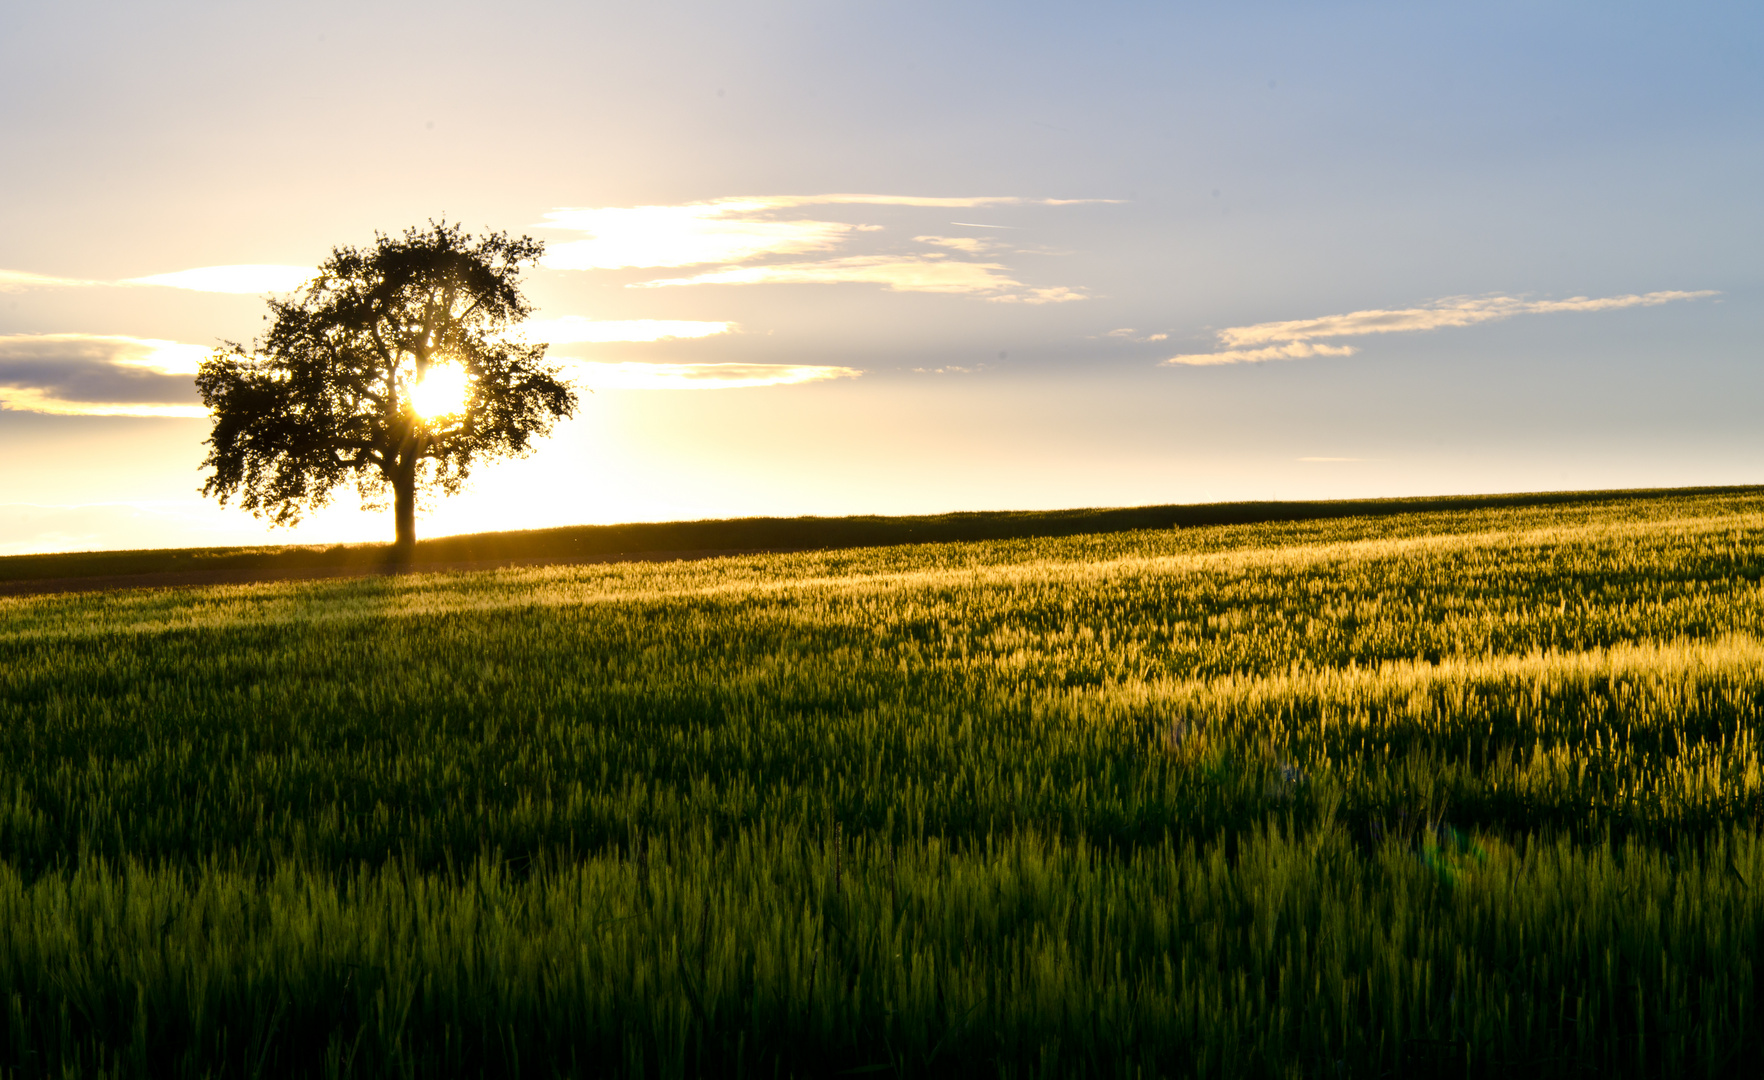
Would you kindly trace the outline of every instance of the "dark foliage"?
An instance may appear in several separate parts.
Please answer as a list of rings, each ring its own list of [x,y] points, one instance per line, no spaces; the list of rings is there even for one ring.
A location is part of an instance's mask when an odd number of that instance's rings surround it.
[[[279,525],[294,523],[350,480],[369,503],[390,488],[395,501],[399,547],[414,544],[414,514],[418,491],[456,492],[479,460],[527,453],[532,439],[575,410],[576,395],[544,361],[545,345],[516,343],[503,337],[532,312],[518,285],[521,268],[542,254],[542,243],[501,233],[473,238],[454,225],[432,223],[426,230],[408,229],[400,238],[380,234],[371,248],[336,247],[310,283],[286,298],[270,300],[273,322],[266,337],[248,347],[229,342],[202,364],[195,382],[214,419],[203,494],[231,500]],[[469,388],[463,410],[440,418],[422,418],[411,405],[411,391],[435,364],[456,363],[467,372]]]

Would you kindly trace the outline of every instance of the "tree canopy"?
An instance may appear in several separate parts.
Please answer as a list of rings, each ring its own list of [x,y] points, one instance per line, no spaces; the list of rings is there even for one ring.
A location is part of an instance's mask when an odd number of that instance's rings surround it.
[[[456,492],[480,460],[528,454],[532,440],[575,411],[577,396],[544,359],[546,346],[511,340],[511,332],[533,311],[519,289],[519,272],[543,252],[542,242],[498,232],[474,239],[455,225],[433,223],[396,237],[380,234],[372,247],[337,246],[306,285],[288,296],[269,300],[271,329],[249,347],[228,341],[201,364],[195,382],[213,417],[203,492],[283,526],[328,503],[336,488],[351,481],[370,507],[392,492],[398,550],[408,553],[415,540],[415,513],[419,491]]]

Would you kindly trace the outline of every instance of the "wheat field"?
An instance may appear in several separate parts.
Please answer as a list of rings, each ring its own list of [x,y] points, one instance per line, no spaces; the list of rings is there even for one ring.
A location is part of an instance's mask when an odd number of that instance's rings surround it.
[[[0,1070],[14,1076],[970,1076],[1740,1075],[1764,1049],[1756,957],[1764,943],[1761,710],[1764,700],[1764,497],[1731,494],[1022,540],[329,581],[0,598]]]

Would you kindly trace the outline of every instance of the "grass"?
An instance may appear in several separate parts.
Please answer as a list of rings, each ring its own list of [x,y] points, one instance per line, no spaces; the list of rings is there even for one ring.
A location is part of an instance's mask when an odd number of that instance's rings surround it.
[[[1757,742],[1764,695],[1764,494],[1746,491],[1478,505],[1452,510],[732,558],[0,599],[0,1067],[19,1075],[1210,1075],[1738,1075],[1759,1054],[1764,1031],[1754,959],[1764,947],[1764,783]]]
[[[1746,495],[1764,492],[1764,488],[1708,488],[1483,495],[1323,501],[1252,502],[1052,511],[994,511],[894,517],[878,516],[727,519],[573,527],[440,537],[418,541],[412,560],[418,564],[564,562],[645,553],[788,551],[895,545],[1062,537],[1151,529],[1315,520],[1442,511],[1577,505],[1710,494]],[[372,571],[388,566],[393,558],[390,544],[337,544],[100,551],[0,557],[0,584],[85,578],[223,572]]]

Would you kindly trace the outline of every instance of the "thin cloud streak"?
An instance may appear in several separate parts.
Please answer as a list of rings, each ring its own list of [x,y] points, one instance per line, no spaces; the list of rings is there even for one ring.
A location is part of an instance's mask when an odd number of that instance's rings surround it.
[[[915,242],[947,248],[969,254],[980,254],[1001,246],[997,242],[971,237],[946,237],[934,235],[923,235],[914,237]]]
[[[605,208],[560,208],[544,214],[544,227],[588,233],[590,238],[550,245],[540,265],[554,270],[600,270],[689,266],[713,263],[736,263],[767,256],[796,255],[833,250],[857,227],[848,223],[807,220],[774,220],[760,215],[791,205],[768,199],[725,199],[707,203]]]
[[[203,267],[163,274],[112,281],[66,278],[14,270],[0,270],[0,292],[13,292],[39,288],[140,287],[167,287],[191,291],[234,294],[261,294],[295,289],[313,276],[316,269],[276,264],[241,264]]]
[[[779,212],[815,206],[844,205],[943,209],[1006,206],[1059,206],[1116,200],[1070,199],[1030,199],[1014,196],[937,197],[860,194],[731,197],[687,204],[625,207],[561,207],[545,213],[540,227],[586,234],[585,238],[551,244],[540,265],[551,270],[612,270],[721,265],[723,277],[694,276],[692,283],[754,283],[758,280],[731,273],[737,265],[763,260],[835,252],[857,234],[879,231],[882,226],[804,218],[779,218]],[[977,255],[988,243],[974,239],[927,236],[919,241]],[[677,284],[687,279],[668,279],[667,284]]]
[[[194,291],[245,295],[292,291],[314,276],[316,268],[274,264],[238,264],[202,267],[162,274],[124,279],[119,285],[156,286]]]
[[[1038,305],[1086,300],[1090,298],[1082,290],[1063,286],[1028,289],[1022,292],[986,297],[989,302]]]
[[[939,257],[854,256],[822,261],[724,268],[687,277],[632,283],[631,288],[655,288],[712,284],[826,284],[857,283],[878,284],[895,291],[975,294],[994,293],[1022,287],[1002,265],[945,260]]]
[[[519,328],[529,340],[556,345],[586,343],[642,343],[675,339],[698,339],[732,332],[736,327],[736,323],[723,321],[653,320],[594,320],[579,316],[570,315],[555,318],[529,320]]]
[[[1348,356],[1357,351],[1354,347],[1312,344],[1316,339],[1391,333],[1421,332],[1500,321],[1517,315],[1603,311],[1652,306],[1719,295],[1715,290],[1664,291],[1599,298],[1575,297],[1564,300],[1526,300],[1509,296],[1444,298],[1421,307],[1402,309],[1372,309],[1310,319],[1264,323],[1218,330],[1216,337],[1224,349],[1212,353],[1179,355],[1163,361],[1165,365],[1204,366],[1323,356]]]
[[[834,379],[859,377],[862,370],[836,366],[725,363],[675,364],[628,362],[610,363],[575,361],[564,364],[565,373],[588,389],[665,390],[712,390],[794,385]]]
[[[1312,319],[1267,323],[1224,329],[1217,334],[1221,343],[1235,348],[1276,341],[1302,341],[1312,339],[1398,332],[1416,332],[1503,320],[1521,314],[1600,311],[1656,305],[1717,295],[1713,290],[1691,291],[1667,291],[1592,299],[1581,296],[1559,301],[1530,301],[1504,296],[1480,298],[1449,297],[1418,308],[1390,310],[1374,309]]]
[[[934,197],[842,193],[815,195],[749,197],[783,208],[814,205],[879,205],[927,208],[951,208],[960,209],[1007,205],[1032,205],[1059,206],[1089,204],[1118,204],[1123,200],[1091,198],[1067,199],[1040,199],[1010,196]]]
[[[1178,355],[1163,361],[1163,365],[1198,366],[1209,366],[1326,356],[1346,357],[1355,354],[1358,350],[1351,346],[1315,345],[1303,342],[1289,343],[1252,350],[1231,350],[1214,353]]]
[[[0,292],[13,292],[39,288],[84,287],[111,284],[106,282],[81,279],[64,278],[22,271],[0,270]]]
[[[74,401],[59,397],[50,391],[27,387],[11,387],[0,385],[0,412],[11,411],[73,417],[113,417],[193,419],[209,417],[209,411],[201,405],[161,405],[137,402],[96,402]]]
[[[959,197],[929,197],[870,194],[829,194],[801,196],[771,196],[762,198],[780,207],[790,207],[814,205],[879,205],[927,208],[954,208],[963,209],[997,205],[1029,204],[1046,205],[1063,205],[1056,200],[1037,200],[1008,196]]]

